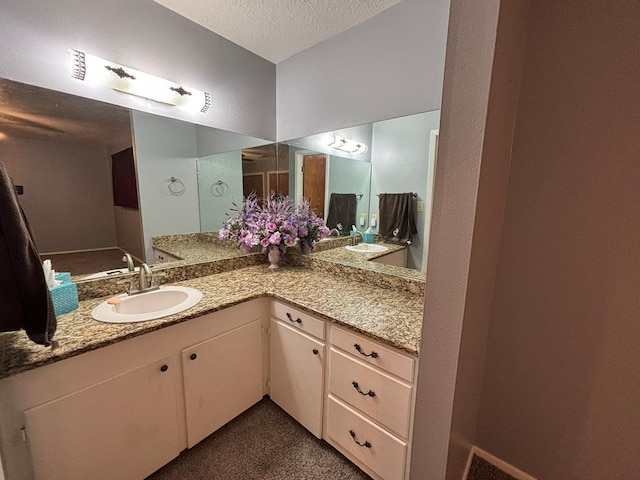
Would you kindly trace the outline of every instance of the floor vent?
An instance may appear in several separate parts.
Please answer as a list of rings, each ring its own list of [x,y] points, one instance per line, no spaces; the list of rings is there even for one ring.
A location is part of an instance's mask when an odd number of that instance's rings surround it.
[[[464,478],[466,480],[536,480],[534,477],[521,471],[517,468],[477,447],[473,447],[470,454]]]

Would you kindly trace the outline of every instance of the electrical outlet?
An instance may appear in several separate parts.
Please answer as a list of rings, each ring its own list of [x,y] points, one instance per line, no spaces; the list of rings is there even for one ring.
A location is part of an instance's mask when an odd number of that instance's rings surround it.
[[[376,227],[377,225],[377,214],[371,214],[370,217],[371,227]]]
[[[360,218],[359,224],[362,228],[363,227],[366,225],[367,215],[366,213],[361,213]]]
[[[417,212],[423,212],[424,210],[424,201],[418,201],[417,204]]]

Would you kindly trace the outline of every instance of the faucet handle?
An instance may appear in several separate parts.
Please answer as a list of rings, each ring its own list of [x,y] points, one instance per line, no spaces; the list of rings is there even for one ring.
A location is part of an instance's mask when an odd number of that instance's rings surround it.
[[[130,277],[130,278],[119,280],[116,281],[116,285],[121,285],[126,284],[127,288],[126,293],[130,295],[134,287],[134,278]]]

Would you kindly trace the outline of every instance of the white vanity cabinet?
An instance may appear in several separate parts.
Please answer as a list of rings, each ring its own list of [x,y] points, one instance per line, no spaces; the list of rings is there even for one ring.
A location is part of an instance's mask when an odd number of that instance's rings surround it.
[[[395,266],[400,267],[407,267],[407,254],[408,248],[404,248],[394,252],[372,259],[372,261],[383,264]]]
[[[317,437],[321,439],[322,433],[324,368],[325,348],[324,338],[325,330],[324,322],[279,302],[273,301],[271,305],[270,340],[270,396],[273,401]]]
[[[181,258],[177,257],[157,248],[153,247],[154,259],[154,264],[170,262],[181,260]]]
[[[7,480],[74,480],[126,478],[135,480],[144,478],[261,399],[266,390],[263,357],[267,316],[267,299],[261,298],[228,308],[0,380],[0,443]]]
[[[263,398],[262,371],[262,319],[257,319],[247,324],[186,349],[181,352],[183,368],[188,448],[192,447],[213,432]]]
[[[346,330],[333,326],[330,330],[331,341],[328,364],[327,398],[324,438],[374,478],[388,480],[402,480],[407,478],[410,448],[412,418],[415,400],[415,358]]]
[[[180,451],[178,431],[178,414],[175,389],[179,382],[179,363],[170,358],[166,358],[121,374],[81,390],[24,411],[24,423],[26,428],[35,478],[41,480],[144,478],[176,457]]]

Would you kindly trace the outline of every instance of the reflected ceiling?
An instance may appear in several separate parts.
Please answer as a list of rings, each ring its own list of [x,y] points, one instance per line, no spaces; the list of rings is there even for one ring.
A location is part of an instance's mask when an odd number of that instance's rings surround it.
[[[129,110],[125,108],[34,86],[14,82],[0,78],[0,132],[12,136],[41,140],[95,144],[107,147],[131,144],[131,131]]]

